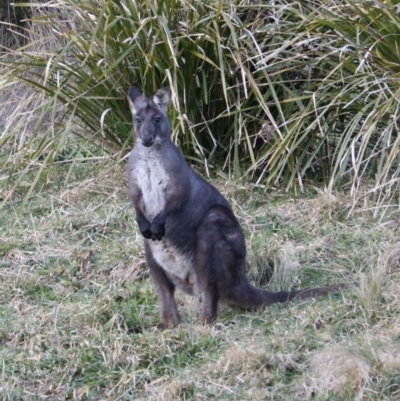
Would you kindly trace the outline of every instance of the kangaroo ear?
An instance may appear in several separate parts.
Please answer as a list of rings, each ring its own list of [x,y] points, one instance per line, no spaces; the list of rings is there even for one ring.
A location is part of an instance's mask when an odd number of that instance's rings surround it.
[[[129,91],[128,92],[129,97],[132,102],[134,102],[134,101],[138,96],[142,96],[142,92],[141,92],[137,89],[134,87],[130,87]]]
[[[170,89],[168,88],[159,88],[153,96],[152,99],[156,106],[160,109],[165,113],[167,113],[169,102],[170,104],[172,94]]]
[[[137,109],[134,104],[135,100],[139,97],[142,96],[142,93],[137,89],[131,86],[128,92],[128,99],[131,111],[133,115],[135,115],[137,111]]]

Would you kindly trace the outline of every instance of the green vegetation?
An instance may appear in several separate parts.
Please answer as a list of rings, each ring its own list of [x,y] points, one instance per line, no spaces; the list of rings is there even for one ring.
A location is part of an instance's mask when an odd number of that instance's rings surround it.
[[[312,400],[316,401],[375,400],[386,401],[400,399],[400,310],[398,299],[400,257],[399,236],[399,178],[400,13],[396,1],[354,0],[248,2],[205,0],[69,0],[31,3],[0,1],[0,397],[5,400]],[[174,96],[170,113],[174,138],[190,162],[213,179],[213,183],[228,198],[246,233],[248,248],[248,276],[257,285],[274,290],[357,281],[358,288],[321,298],[244,314],[221,306],[217,324],[210,328],[198,324],[199,308],[197,299],[177,295],[183,323],[177,330],[157,331],[158,305],[145,262],[142,243],[127,196],[123,159],[132,145],[131,120],[126,99],[127,88],[133,84],[149,95],[160,86],[170,86]]]

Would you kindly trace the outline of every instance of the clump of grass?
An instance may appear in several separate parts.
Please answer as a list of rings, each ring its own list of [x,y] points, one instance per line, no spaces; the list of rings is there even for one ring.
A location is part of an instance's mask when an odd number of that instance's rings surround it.
[[[389,285],[391,280],[391,276],[397,273],[400,257],[399,259],[400,251],[399,247],[395,246],[384,250],[384,252],[373,259],[368,263],[372,266],[367,272],[361,275],[361,279],[359,284],[358,299],[360,305],[367,319],[379,319],[384,302],[384,289],[385,285]]]
[[[317,354],[312,357],[310,362],[311,368],[311,383],[309,388],[310,394],[315,393],[319,395],[330,393],[345,395],[350,398],[355,395],[354,399],[359,400],[363,399],[366,389],[370,383],[372,370],[368,360],[358,353],[351,349],[351,347],[333,346]]]
[[[294,285],[298,284],[298,277],[300,265],[296,255],[295,247],[290,242],[280,243],[275,239],[269,241],[264,235],[256,240],[252,240],[251,249],[248,256],[248,262],[249,268],[248,270],[249,278],[258,285],[267,285],[269,290],[274,291],[278,291],[284,289],[290,289]]]
[[[374,397],[376,390],[376,385],[380,387],[379,396],[383,399],[391,399],[399,394],[399,387],[391,377],[397,377],[399,370],[399,361],[397,349],[392,349],[393,345],[385,344],[366,344],[360,346],[353,344],[351,346],[347,345],[336,345],[321,352],[316,353],[310,357],[310,371],[309,386],[307,390],[310,398],[316,395],[325,395],[330,394],[334,397],[339,395],[358,400]]]

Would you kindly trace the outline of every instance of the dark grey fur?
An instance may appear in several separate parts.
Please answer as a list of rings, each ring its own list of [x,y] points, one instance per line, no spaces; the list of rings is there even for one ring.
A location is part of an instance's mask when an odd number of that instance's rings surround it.
[[[129,191],[136,213],[136,219],[141,232],[144,237],[146,257],[160,303],[160,328],[174,327],[181,322],[174,296],[175,287],[188,294],[198,296],[202,301],[201,322],[210,324],[216,320],[218,301],[247,310],[258,308],[269,304],[289,301],[295,298],[309,298],[346,287],[342,285],[315,288],[297,291],[272,293],[253,287],[244,276],[246,251],[243,232],[227,200],[212,186],[190,168],[180,151],[170,139],[171,127],[166,111],[171,98],[171,91],[167,88],[159,89],[151,99],[144,97],[136,88],[129,88],[129,101],[131,106],[135,136],[135,145],[129,157],[128,168]]]

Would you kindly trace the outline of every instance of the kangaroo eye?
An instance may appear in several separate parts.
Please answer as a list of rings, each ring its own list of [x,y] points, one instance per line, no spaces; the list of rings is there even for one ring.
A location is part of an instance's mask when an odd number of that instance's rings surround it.
[[[135,117],[135,119],[136,123],[140,124],[141,122],[141,118],[139,117]]]
[[[159,123],[161,119],[160,116],[155,116],[154,118],[154,122],[157,123]]]

